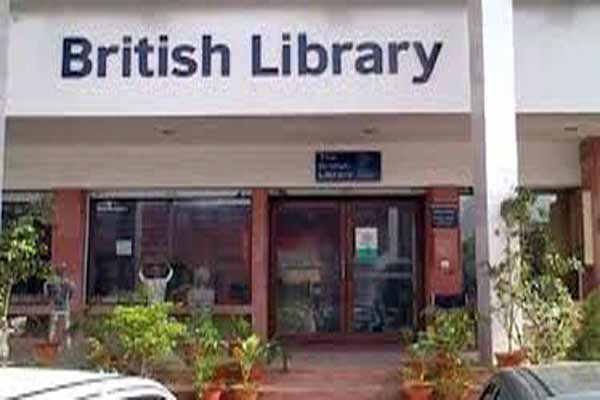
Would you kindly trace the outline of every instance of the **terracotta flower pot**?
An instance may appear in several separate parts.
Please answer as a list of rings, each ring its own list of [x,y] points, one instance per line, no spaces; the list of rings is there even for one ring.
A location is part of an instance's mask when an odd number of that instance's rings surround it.
[[[238,380],[239,374],[237,371],[237,366],[232,363],[226,363],[228,364],[223,364],[216,367],[214,379],[217,381],[227,381]]]
[[[261,364],[256,364],[252,369],[250,374],[250,378],[254,381],[257,382],[262,382],[264,379],[266,374],[265,369],[265,367]]]
[[[497,364],[499,368],[505,368],[516,367],[520,366],[524,363],[527,358],[526,354],[524,350],[514,350],[516,351],[500,353],[495,353]]]
[[[58,350],[58,343],[48,342],[34,344],[33,348],[33,352],[35,360],[42,366],[47,367],[53,366],[56,361]]]
[[[223,387],[216,385],[208,385],[210,386],[206,387],[199,397],[199,400],[220,400],[224,391]]]
[[[254,400],[258,399],[258,390],[256,389],[251,389],[243,388],[239,387],[241,388],[234,388],[233,393],[233,400]]]
[[[433,399],[433,384],[429,382],[425,381],[411,380],[406,380],[402,385],[402,390],[403,398],[407,400],[429,400]]]

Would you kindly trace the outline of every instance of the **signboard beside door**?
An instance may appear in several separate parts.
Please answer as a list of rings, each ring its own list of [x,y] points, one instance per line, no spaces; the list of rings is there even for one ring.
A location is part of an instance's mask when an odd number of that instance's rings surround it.
[[[431,206],[432,226],[435,229],[454,229],[458,227],[459,223],[459,210],[457,206],[452,204],[435,204]]]

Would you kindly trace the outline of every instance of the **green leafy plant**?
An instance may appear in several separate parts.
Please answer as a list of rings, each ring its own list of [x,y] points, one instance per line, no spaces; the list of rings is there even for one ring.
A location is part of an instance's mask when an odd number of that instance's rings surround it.
[[[533,363],[549,362],[564,358],[574,341],[574,332],[577,314],[563,277],[582,267],[576,257],[565,255],[553,239],[541,209],[535,208],[535,195],[526,189],[517,189],[514,196],[503,201],[501,208],[501,214],[504,224],[503,235],[506,239],[503,261],[490,267],[490,273],[494,283],[497,299],[493,312],[503,326],[508,336],[509,353],[512,349],[515,343],[527,352],[528,357]],[[522,318],[523,324],[518,323]]]
[[[581,322],[578,328],[574,345],[570,351],[570,354],[574,359],[584,361],[600,361],[600,289],[597,289],[589,294],[582,307],[581,318]]]
[[[18,331],[18,327],[9,321],[9,313],[13,288],[18,284],[33,278],[45,279],[52,275],[52,268],[49,262],[49,250],[45,240],[45,228],[49,222],[49,205],[43,201],[30,206],[19,216],[9,221],[0,232],[0,362],[8,359],[10,354],[9,335]]]
[[[252,370],[259,361],[265,360],[269,352],[269,344],[261,339],[257,334],[254,333],[245,338],[243,337],[238,338],[235,342],[232,351],[232,355],[239,368],[241,376],[241,382],[243,391],[247,393],[254,392],[257,390],[257,384],[252,378]]]
[[[52,273],[52,268],[48,261],[49,255],[49,249],[45,242],[45,227],[48,223],[45,206],[40,203],[32,206],[22,215],[8,222],[3,228],[0,234],[0,329],[8,327],[8,316],[12,290],[16,284],[25,282],[32,278],[38,278],[47,279]]]
[[[440,310],[435,313],[432,324],[430,329],[434,331],[432,338],[438,353],[444,353],[456,358],[460,357],[462,352],[466,350],[468,346],[474,342],[474,330],[475,322],[470,312],[464,309],[453,309],[451,310]]]
[[[424,382],[430,379],[432,371],[431,368],[432,359],[435,354],[436,348],[434,339],[431,331],[419,333],[417,341],[407,347],[409,357],[405,366],[401,371],[401,376],[404,381],[415,381]]]
[[[504,224],[503,231],[497,231],[496,235],[504,237],[505,241],[502,260],[496,264],[490,266],[490,276],[494,284],[496,298],[492,312],[504,328],[508,341],[508,353],[513,352],[515,345],[521,348],[524,347],[524,338],[520,323],[522,294],[525,289],[521,274],[528,267],[527,263],[528,259],[520,247],[521,240],[527,231],[533,215],[533,209],[535,198],[531,192],[523,189],[518,189],[514,197],[509,198],[503,201],[501,207],[501,217]]]
[[[90,344],[90,358],[99,368],[128,373],[135,373],[145,376],[149,376],[151,364],[173,351],[179,338],[184,334],[184,325],[179,322],[169,315],[173,307],[170,303],[157,303],[147,306],[118,306],[107,316],[92,324],[89,330]]]
[[[226,348],[222,333],[215,322],[212,314],[208,313],[203,313],[191,318],[188,324],[188,331],[187,336],[188,340],[192,342],[196,352],[193,363],[194,367],[194,382],[197,389],[202,393],[209,384],[215,384],[216,370],[220,362],[223,361]]]
[[[408,347],[409,353],[408,365],[402,370],[404,379],[433,383],[434,393],[437,398],[444,399],[461,400],[465,398],[468,392],[469,383],[468,368],[461,355],[474,340],[475,321],[470,311],[463,309],[455,309],[451,310],[429,310],[429,323],[426,330],[418,334],[418,339],[416,343]]]

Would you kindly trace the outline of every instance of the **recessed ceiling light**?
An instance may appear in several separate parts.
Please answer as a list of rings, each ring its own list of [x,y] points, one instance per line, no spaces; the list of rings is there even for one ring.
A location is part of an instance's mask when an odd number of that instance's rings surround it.
[[[372,136],[376,134],[377,132],[377,130],[375,128],[371,127],[366,127],[368,128],[364,128],[361,133],[365,136]]]
[[[172,136],[176,134],[178,132],[174,129],[172,128],[168,128],[162,127],[164,128],[157,128],[157,132],[158,131],[160,135],[165,136]]]
[[[569,125],[565,125],[564,130],[567,133],[578,133],[579,129],[579,127],[578,125],[570,124]]]

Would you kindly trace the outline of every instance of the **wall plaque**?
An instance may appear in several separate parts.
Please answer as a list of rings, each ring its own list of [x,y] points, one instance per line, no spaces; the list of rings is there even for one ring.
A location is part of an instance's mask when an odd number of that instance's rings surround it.
[[[315,169],[317,182],[358,182],[381,181],[381,152],[373,151],[366,151],[364,152],[317,152]]]
[[[433,228],[449,229],[453,229],[458,228],[459,224],[459,210],[457,205],[449,204],[437,204],[437,205],[431,205],[432,225]]]

